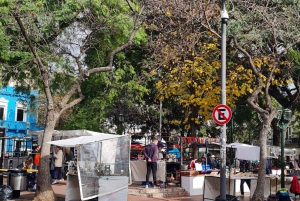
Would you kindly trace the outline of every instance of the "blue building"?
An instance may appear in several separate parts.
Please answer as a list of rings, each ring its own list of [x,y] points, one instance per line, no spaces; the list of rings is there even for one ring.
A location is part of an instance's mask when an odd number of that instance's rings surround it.
[[[29,130],[35,131],[36,130],[43,130],[43,127],[39,127],[37,124],[37,114],[36,110],[29,109],[30,96],[32,96],[38,96],[38,91],[32,90],[30,95],[23,94],[19,94],[14,91],[14,87],[8,86],[0,89],[0,141],[1,159],[8,156],[21,156],[21,152],[30,152],[32,148],[32,137],[25,137]]]

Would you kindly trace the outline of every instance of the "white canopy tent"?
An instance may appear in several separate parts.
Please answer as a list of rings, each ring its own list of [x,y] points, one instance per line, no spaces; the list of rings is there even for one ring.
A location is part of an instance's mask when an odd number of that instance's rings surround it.
[[[58,146],[65,147],[74,147],[77,145],[85,144],[94,142],[106,140],[110,139],[114,139],[120,137],[125,137],[121,135],[116,135],[99,133],[88,131],[87,133],[93,134],[90,136],[83,136],[59,140],[48,142],[47,143]]]
[[[232,144],[227,144],[226,147],[234,148],[236,149],[236,153],[235,157],[238,159],[245,160],[249,160],[254,161],[259,160],[260,154],[260,147],[246,144],[240,143],[230,143]]]
[[[80,130],[78,131],[71,131],[63,132],[65,137],[68,136],[76,136],[76,137],[65,139],[48,142],[46,142],[52,145],[64,147],[75,147],[77,151],[77,175],[68,174],[67,190],[66,195],[66,200],[87,200],[98,197],[98,200],[122,200],[122,198],[127,197],[128,185],[131,181],[130,176],[130,136],[99,133],[86,130]],[[87,136],[80,136],[79,133],[86,135]],[[112,197],[116,199],[109,199]]]
[[[226,144],[227,149],[228,148],[232,148],[236,149],[236,153],[235,156],[237,159],[246,160],[250,160],[254,161],[259,160],[260,154],[260,147],[246,144],[242,143],[238,143],[236,142],[234,143]],[[213,143],[219,145],[221,144],[219,143]],[[250,153],[252,154],[249,154]]]

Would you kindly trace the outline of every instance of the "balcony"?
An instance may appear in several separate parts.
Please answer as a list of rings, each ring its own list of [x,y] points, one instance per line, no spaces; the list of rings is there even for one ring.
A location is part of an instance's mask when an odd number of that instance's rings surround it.
[[[30,124],[32,123],[26,122],[10,121],[0,120],[0,126],[6,127],[7,129],[14,130],[25,130],[30,129]]]

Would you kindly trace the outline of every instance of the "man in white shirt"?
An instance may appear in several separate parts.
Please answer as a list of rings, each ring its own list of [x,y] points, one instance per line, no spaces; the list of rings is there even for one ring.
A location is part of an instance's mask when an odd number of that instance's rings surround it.
[[[62,167],[63,153],[61,149],[62,148],[57,146],[55,152],[53,152],[53,156],[55,160],[55,165],[53,173],[53,177],[54,181],[53,180],[52,184],[56,184],[59,181],[63,181],[61,170]]]

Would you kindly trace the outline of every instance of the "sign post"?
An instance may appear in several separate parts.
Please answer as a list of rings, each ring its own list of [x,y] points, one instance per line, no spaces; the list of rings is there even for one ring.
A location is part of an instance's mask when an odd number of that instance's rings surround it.
[[[221,21],[221,32],[222,30],[221,39],[221,104],[226,105],[226,29],[228,18],[229,18],[228,13],[226,10],[225,5],[226,0],[222,0]],[[226,201],[226,123],[224,123],[222,127],[221,133],[220,136],[221,141],[220,154],[221,161],[220,174],[220,201]],[[218,120],[222,123],[223,120]]]

